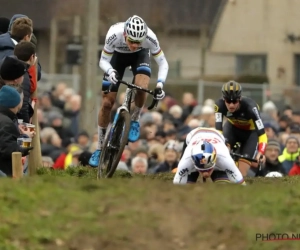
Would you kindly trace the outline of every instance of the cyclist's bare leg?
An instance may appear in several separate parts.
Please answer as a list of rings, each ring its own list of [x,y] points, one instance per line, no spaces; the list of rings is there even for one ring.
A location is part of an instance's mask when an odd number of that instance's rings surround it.
[[[135,108],[132,115],[132,120],[137,121],[138,121],[146,100],[147,95],[148,94],[142,91],[137,91],[136,95],[135,96]],[[135,84],[143,88],[148,88],[149,83],[150,79],[151,78],[146,75],[142,74],[137,74],[135,77]]]
[[[111,120],[111,111],[116,99],[117,93],[118,92],[111,92],[107,94],[104,94],[102,91],[102,103],[99,111],[98,118],[98,149],[102,149],[103,144],[106,131],[106,129]]]
[[[250,163],[248,162],[243,161],[245,160],[239,160],[238,164],[240,172],[241,172],[243,177],[246,177],[249,169],[250,167]]]

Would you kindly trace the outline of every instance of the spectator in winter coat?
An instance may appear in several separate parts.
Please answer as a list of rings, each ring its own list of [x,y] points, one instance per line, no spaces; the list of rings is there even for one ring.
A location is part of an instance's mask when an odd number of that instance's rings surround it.
[[[300,175],[300,156],[298,156],[296,160],[293,165],[293,166],[288,174],[289,176]]]
[[[18,118],[23,120],[23,122],[29,123],[31,118],[33,114],[33,109],[31,105],[31,97],[30,99],[31,91],[31,77],[27,71],[24,75],[24,81],[23,79],[22,85],[24,96],[23,105],[21,110],[18,114]],[[14,55],[18,57],[18,59],[22,61],[28,65],[28,68],[34,65],[36,60],[36,51],[35,47],[31,42],[23,41],[16,45],[14,51]]]
[[[179,145],[176,141],[172,140],[171,140],[167,142],[164,147],[164,162],[160,163],[155,169],[154,171],[155,173],[170,172],[176,168],[177,168],[178,164],[179,154]]]
[[[11,18],[8,29],[4,34],[0,35],[0,60],[4,58],[5,56],[9,56],[14,54],[14,51],[15,45],[21,41],[32,41],[34,45],[37,39],[33,39],[36,37],[32,34],[33,28],[32,20],[30,19],[25,15],[20,14],[16,14]],[[41,77],[41,66],[38,62],[38,69],[37,80],[39,81]]]
[[[299,142],[297,137],[293,136],[289,136],[286,141],[285,148],[283,151],[282,155],[279,156],[279,162],[282,163],[283,167],[284,168],[286,173],[290,173],[289,172],[294,164],[299,154]]]
[[[260,172],[258,172],[258,176],[266,176],[268,173],[273,172],[278,172],[284,175],[286,175],[287,174],[284,169],[282,165],[278,160],[279,155],[281,150],[279,141],[278,141],[274,139],[269,139],[267,144],[265,153],[266,159],[264,166]]]
[[[22,148],[17,142],[18,137],[20,136],[20,132],[18,126],[18,122],[16,114],[21,109],[23,100],[23,96],[13,87],[9,86],[3,86],[0,91],[0,153],[0,167],[1,175],[12,176],[12,152],[21,152],[23,157],[24,156],[28,155],[32,147],[26,148]]]
[[[23,16],[24,17],[18,17],[13,20],[11,27],[11,31],[4,34],[0,35],[0,60],[7,56],[13,55],[14,49],[16,44],[17,44],[21,41],[30,41],[31,39],[33,28],[32,24],[32,20],[27,17]]]

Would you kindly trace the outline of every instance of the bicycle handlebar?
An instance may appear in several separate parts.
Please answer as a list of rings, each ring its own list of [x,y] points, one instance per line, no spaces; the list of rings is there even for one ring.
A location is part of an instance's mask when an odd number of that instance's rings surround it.
[[[148,110],[150,110],[154,108],[158,103],[158,100],[154,99],[154,95],[156,94],[155,89],[154,91],[152,90],[146,89],[131,83],[125,82],[127,81],[120,80],[117,82],[123,84],[132,89],[137,89],[141,91],[143,91],[153,96],[153,100],[149,107],[148,106]],[[104,92],[106,94],[110,92],[111,92],[111,90],[113,86],[113,84],[110,84],[110,85],[107,91],[106,89]]]
[[[233,153],[230,153],[231,157],[236,161],[240,160],[238,159],[243,159],[247,160],[251,162],[257,163],[259,164],[258,168],[259,166],[259,172],[262,168],[262,161],[261,161],[263,157],[263,155],[260,156],[260,160],[259,162],[255,159],[251,158],[235,153],[231,152]]]
[[[230,153],[231,157],[238,160],[238,159],[242,159],[252,162],[256,163],[259,162],[255,159],[239,154],[235,153]],[[262,156],[261,157],[262,159]]]

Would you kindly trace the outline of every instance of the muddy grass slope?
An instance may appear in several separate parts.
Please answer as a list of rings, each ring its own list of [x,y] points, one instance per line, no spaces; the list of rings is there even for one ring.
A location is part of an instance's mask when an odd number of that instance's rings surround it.
[[[128,250],[136,249],[151,250],[159,249],[170,250],[181,250],[216,249],[220,250],[235,249],[300,249],[300,241],[292,241],[263,242],[255,239],[257,233],[300,233],[299,209],[300,205],[300,189],[299,178],[265,179],[248,180],[249,185],[245,187],[232,185],[215,185],[211,183],[185,186],[174,186],[170,175],[131,177],[127,174],[118,174],[115,179],[100,181],[95,181],[95,171],[83,169],[63,172],[39,171],[40,176],[16,181],[1,178],[0,185],[0,250],[37,250],[41,249],[68,250],[113,250],[117,249]]]

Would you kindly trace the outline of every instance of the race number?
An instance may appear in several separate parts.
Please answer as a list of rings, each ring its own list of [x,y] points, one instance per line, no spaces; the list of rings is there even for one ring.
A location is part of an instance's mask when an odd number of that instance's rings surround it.
[[[261,119],[257,120],[255,122],[257,126],[258,130],[265,128],[264,127],[263,123]]]
[[[215,121],[218,122],[222,122],[222,113],[215,113]]]

